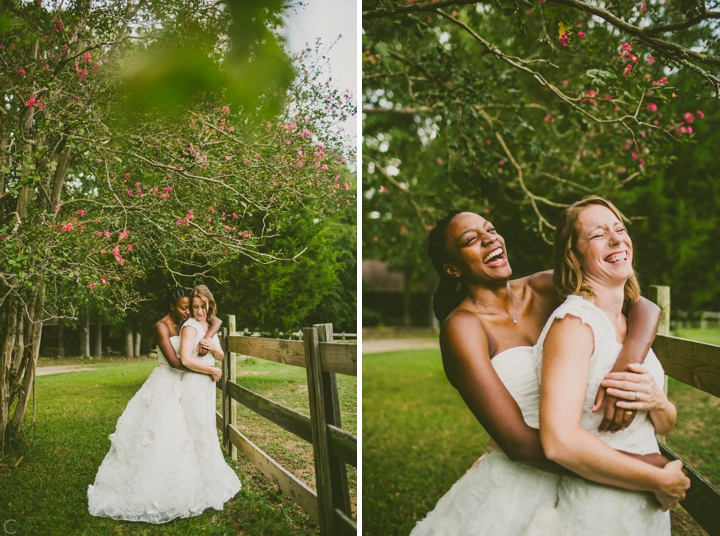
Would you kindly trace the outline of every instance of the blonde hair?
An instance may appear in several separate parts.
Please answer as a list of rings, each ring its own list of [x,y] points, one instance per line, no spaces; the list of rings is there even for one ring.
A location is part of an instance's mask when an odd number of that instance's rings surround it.
[[[583,275],[577,243],[579,234],[578,221],[580,215],[587,206],[595,205],[604,206],[613,212],[618,219],[622,222],[622,214],[610,201],[595,195],[591,195],[575,203],[564,210],[560,216],[555,232],[554,247],[554,268],[553,279],[554,285],[562,299],[572,294],[576,294],[589,298],[594,298],[592,290],[583,280]],[[635,256],[633,250],[633,274],[626,282],[624,288],[625,299],[631,303],[636,302],[640,296],[640,288],[634,268],[634,260]]]
[[[207,322],[212,324],[217,314],[217,307],[212,293],[206,285],[199,285],[194,288],[191,294],[191,304],[195,297],[198,297],[204,301],[207,306]]]

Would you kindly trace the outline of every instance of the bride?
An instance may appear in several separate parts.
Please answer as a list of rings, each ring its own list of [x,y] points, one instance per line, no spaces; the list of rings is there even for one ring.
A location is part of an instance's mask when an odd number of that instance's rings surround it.
[[[89,514],[123,520],[164,523],[176,518],[199,515],[207,507],[205,482],[181,401],[184,395],[183,376],[188,369],[182,365],[178,356],[180,348],[179,326],[188,319],[190,312],[190,294],[185,288],[177,287],[169,290],[166,302],[171,311],[154,326],[159,349],[157,366],[143,385],[130,401],[118,421],[115,432],[110,435],[111,447],[100,467],[94,482],[88,489]],[[211,383],[220,379],[221,371],[214,366],[193,369],[201,374],[186,374],[204,379]],[[217,318],[206,334],[212,338],[222,323]]]
[[[207,505],[217,510],[223,510],[223,504],[236,495],[241,488],[240,482],[235,472],[225,461],[221,450],[216,427],[216,386],[208,376],[200,374],[186,374],[183,380],[183,394],[181,401],[204,483],[205,499]],[[191,317],[182,325],[181,332],[180,353],[182,364],[191,370],[202,372],[208,367],[212,367],[215,359],[222,360],[224,355],[223,350],[216,335],[211,338],[207,338],[208,324],[216,319],[217,309],[213,296],[207,286],[201,284],[193,290],[191,296]],[[200,357],[197,350],[199,345],[210,351],[206,356]]]
[[[434,301],[435,314],[443,323],[439,337],[446,376],[493,440],[486,454],[438,502],[436,508],[412,530],[412,536],[505,535],[553,534],[557,526],[556,502],[561,475],[570,475],[570,471],[546,457],[540,441],[538,410],[539,387],[533,361],[533,348],[548,317],[559,304],[559,297],[553,286],[551,272],[543,272],[512,281],[505,242],[490,222],[475,213],[454,211],[439,221],[429,236],[428,254],[441,279]],[[643,299],[630,306],[627,338],[614,367],[614,371],[625,371],[630,363],[642,361],[653,342],[659,312],[656,306]],[[605,408],[600,429],[615,432],[630,424],[635,412],[616,408],[615,400],[601,389],[593,409],[599,410],[604,395]],[[634,457],[662,468],[668,460],[657,454],[642,456],[624,452],[628,458]],[[666,469],[676,481],[686,477],[672,465]]]
[[[670,474],[624,456],[613,449],[620,449],[640,454],[659,453],[655,434],[666,435],[675,425],[676,411],[663,392],[663,369],[651,349],[644,366],[636,366],[636,374],[618,373],[607,375],[626,337],[627,323],[622,313],[623,303],[637,301],[640,291],[633,268],[633,247],[617,209],[608,201],[592,195],[567,208],[560,217],[555,236],[555,287],[566,300],[550,317],[538,341],[535,352],[536,365],[541,373],[540,437],[547,456],[580,476],[624,489],[603,486],[578,478],[563,478],[560,488],[558,507],[561,535],[636,536],[670,535],[669,507],[683,497],[690,481],[681,479],[670,489],[666,488]],[[626,430],[613,434],[597,433],[598,416],[591,411],[595,394],[601,383],[623,399],[622,407],[639,410],[636,418]],[[678,471],[683,465],[679,460],[668,464]]]

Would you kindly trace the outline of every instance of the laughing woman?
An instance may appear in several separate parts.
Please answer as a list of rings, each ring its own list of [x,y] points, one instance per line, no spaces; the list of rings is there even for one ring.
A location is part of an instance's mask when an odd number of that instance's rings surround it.
[[[551,272],[542,272],[512,281],[505,242],[491,223],[477,214],[466,212],[451,212],[430,232],[428,253],[441,280],[434,298],[435,314],[442,322],[440,343],[446,375],[493,441],[487,452],[438,503],[436,508],[412,530],[412,536],[500,535],[505,536],[556,534],[558,527],[556,503],[561,475],[573,474],[546,456],[540,440],[539,425],[539,387],[533,359],[533,348],[549,316],[561,301],[553,285]],[[643,360],[654,338],[659,311],[654,304],[642,299],[630,307],[628,336],[615,364],[615,371],[625,371],[629,363]],[[614,399],[605,397],[606,417],[600,425],[603,430],[617,430],[629,425],[635,412],[616,409]],[[644,461],[663,466],[667,461],[657,454],[644,457]],[[618,454],[629,458],[634,455]]]
[[[634,248],[618,211],[608,200],[591,196],[567,208],[560,217],[555,236],[555,287],[566,300],[550,317],[538,341],[535,352],[536,365],[541,373],[540,439],[548,457],[579,475],[597,482],[618,487],[602,486],[581,478],[563,478],[559,492],[558,511],[562,536],[591,534],[598,536],[670,536],[669,508],[683,497],[690,481],[681,472],[682,462],[675,460],[661,470],[620,454],[616,449],[642,454],[659,454],[655,433],[665,435],[674,427],[676,411],[663,392],[663,370],[656,356],[650,351],[643,366],[635,366],[632,373],[609,373],[626,338],[627,323],[622,311],[624,303],[637,301],[640,291],[633,268]],[[623,400],[619,405],[639,411],[629,428],[614,434],[598,433],[599,416],[592,412],[594,397],[601,383]]]

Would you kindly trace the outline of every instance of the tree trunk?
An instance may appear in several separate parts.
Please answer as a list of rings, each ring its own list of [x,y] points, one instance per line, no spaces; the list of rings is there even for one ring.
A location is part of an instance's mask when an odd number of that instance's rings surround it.
[[[81,357],[90,357],[90,326],[89,307],[85,306],[85,312],[81,316],[81,321],[82,325],[81,330],[81,344],[80,351]]]
[[[96,341],[95,350],[95,357],[102,357],[102,328],[101,317],[99,313],[96,318],[96,334],[95,343]]]
[[[64,341],[64,321],[61,317],[58,321],[58,356],[62,358],[66,357],[65,356]]]
[[[128,330],[126,333],[126,337],[125,354],[126,358],[132,358],[133,356],[133,349],[134,351],[133,342],[133,335],[132,331]]]
[[[135,331],[135,340],[134,357],[140,357],[141,336],[140,332]]]
[[[4,453],[8,437],[17,433],[21,426],[30,395],[37,364],[43,323],[35,320],[36,312],[40,315],[43,307],[45,296],[45,289],[42,283],[29,296],[25,305],[15,299],[9,299],[3,306],[2,315],[6,320],[5,331],[0,359],[0,452]],[[13,414],[10,419],[10,409],[17,401]]]
[[[409,262],[407,262],[404,271],[404,289],[403,293],[404,303],[404,327],[408,328],[411,327],[411,290],[412,268]]]

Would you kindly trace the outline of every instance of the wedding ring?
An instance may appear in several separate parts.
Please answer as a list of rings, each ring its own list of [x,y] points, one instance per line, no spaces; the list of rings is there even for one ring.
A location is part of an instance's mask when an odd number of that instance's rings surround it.
[[[642,396],[640,392],[638,390],[636,393],[636,401],[640,401]]]

